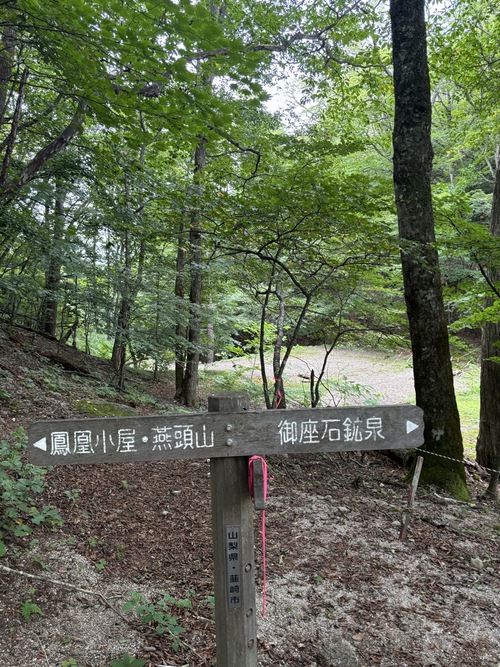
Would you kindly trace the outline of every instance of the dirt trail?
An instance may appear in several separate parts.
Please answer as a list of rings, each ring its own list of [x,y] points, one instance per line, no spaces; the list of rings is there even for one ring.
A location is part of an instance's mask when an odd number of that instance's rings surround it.
[[[324,379],[332,382],[337,387],[330,396],[325,388],[322,392],[323,405],[330,405],[341,401],[343,392],[352,387],[353,391],[348,397],[348,403],[355,404],[371,399],[386,405],[414,402],[413,374],[410,353],[399,352],[392,354],[387,352],[358,350],[338,348],[330,355]],[[294,383],[302,382],[306,399],[311,369],[318,378],[324,358],[324,349],[320,346],[299,348],[292,354],[284,374],[285,388],[288,381]],[[261,376],[258,357],[243,357],[235,359],[220,361],[204,366],[208,370],[216,370],[227,371],[233,368],[249,367],[248,376],[260,382]],[[462,377],[457,373],[456,380],[457,390],[463,385]],[[269,363],[265,371],[272,378],[272,369]]]

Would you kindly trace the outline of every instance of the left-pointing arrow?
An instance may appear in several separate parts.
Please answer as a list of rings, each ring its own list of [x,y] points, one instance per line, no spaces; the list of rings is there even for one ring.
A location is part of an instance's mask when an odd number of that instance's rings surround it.
[[[44,451],[47,451],[47,441],[46,437],[44,437],[33,443],[33,447],[35,447]]]

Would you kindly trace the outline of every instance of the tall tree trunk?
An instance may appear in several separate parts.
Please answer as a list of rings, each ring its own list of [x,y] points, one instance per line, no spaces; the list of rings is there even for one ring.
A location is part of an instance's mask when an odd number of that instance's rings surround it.
[[[18,92],[17,100],[13,116],[10,125],[10,132],[5,142],[5,151],[0,172],[0,186],[3,188],[6,181],[7,175],[11,162],[12,156],[18,133],[21,114],[23,106],[26,85],[29,74],[28,68],[25,68],[21,76]]]
[[[200,358],[201,320],[202,285],[202,267],[203,255],[201,217],[198,209],[199,205],[199,198],[195,194],[200,192],[200,182],[201,172],[206,164],[206,140],[201,136],[195,151],[194,170],[194,191],[195,195],[192,199],[192,207],[189,238],[190,267],[189,322],[188,329],[186,363],[182,387],[182,401],[187,406],[196,407],[198,400],[197,396],[199,363]]]
[[[421,478],[425,483],[432,483],[458,497],[468,498],[463,461],[463,448],[459,416],[454,389],[445,311],[443,301],[438,257],[435,247],[434,224],[431,189],[431,174],[433,154],[431,142],[431,102],[427,55],[424,0],[390,0],[392,30],[395,108],[395,122],[393,138],[394,156],[394,180],[406,304],[412,345],[415,387],[417,404],[424,410],[424,449],[455,460],[450,460],[430,455],[426,456]]]
[[[126,229],[124,233],[124,261],[125,259],[123,278],[119,295],[119,307],[112,356],[111,360],[115,371],[115,383],[119,389],[124,389],[127,343],[130,349],[130,329],[132,312],[142,281],[146,248],[145,239],[140,239],[137,258],[137,272],[134,279],[132,275],[133,257],[130,231]],[[124,177],[124,191],[125,205],[130,213],[132,210],[130,184],[127,176]],[[143,144],[139,151],[139,162],[142,167],[145,161],[146,149]],[[143,212],[143,202],[139,201],[139,210]],[[141,115],[141,127],[144,128]],[[142,229],[142,224],[138,224],[138,228]]]
[[[0,123],[2,123],[6,114],[9,98],[12,73],[15,55],[16,33],[13,27],[6,24],[4,24],[1,41],[0,56]]]
[[[55,197],[53,221],[53,225],[49,250],[48,264],[45,276],[45,295],[42,310],[42,315],[41,330],[45,333],[52,336],[56,336],[58,314],[59,294],[59,290],[61,279],[62,255],[61,244],[64,234],[64,205],[65,193],[61,183],[57,182],[56,186]]]
[[[175,400],[182,400],[184,375],[186,358],[186,345],[187,333],[184,308],[185,289],[186,241],[184,237],[186,232],[185,227],[184,216],[182,216],[179,225],[176,265],[176,274],[174,291],[176,302],[176,309],[177,317],[175,333],[176,338],[175,347]]]
[[[478,463],[496,471],[491,473],[490,482],[487,492],[488,497],[496,497],[499,477],[500,457],[500,362],[494,361],[491,357],[500,357],[500,352],[498,346],[500,339],[500,322],[486,322],[482,329],[481,372],[480,389],[480,414],[479,431],[476,448]],[[500,146],[497,150],[495,180],[490,228],[491,235],[496,238],[500,238]],[[500,269],[492,263],[487,268],[489,281],[493,284],[500,281]],[[485,305],[493,305],[493,297]]]
[[[111,361],[115,371],[115,382],[118,388],[123,389],[124,385],[127,344],[130,348],[130,327],[132,319],[132,311],[142,283],[145,254],[145,241],[141,239],[137,260],[137,271],[136,276],[132,278],[132,268],[133,262],[132,249],[130,241],[130,233],[126,229],[124,237],[124,253],[125,257],[124,276],[121,288],[117,323]]]
[[[115,383],[118,388],[124,389],[124,375],[126,356],[127,340],[130,323],[131,307],[131,276],[132,264],[129,234],[128,230],[125,230],[124,237],[124,251],[125,261],[123,279],[121,283],[119,305],[113,348],[111,359],[115,374]]]
[[[281,364],[282,360],[281,358],[284,341],[285,331],[285,298],[277,285],[276,292],[279,308],[276,323],[276,338],[273,349],[273,365],[274,387],[274,393],[271,405],[272,409],[286,409],[286,401],[283,377],[283,369]]]
[[[205,136],[200,136],[195,151],[193,181],[193,195],[190,203],[191,209],[189,239],[189,261],[190,283],[189,306],[189,323],[187,329],[186,361],[184,371],[181,390],[176,392],[176,396],[187,406],[196,407],[198,403],[198,377],[200,358],[201,314],[203,276],[202,272],[203,250],[201,223],[198,200],[201,200],[201,183],[202,173],[207,161],[207,153],[206,140]],[[210,10],[212,15],[222,20],[226,14],[225,0],[210,0]],[[215,74],[209,73],[201,76],[200,86],[207,90],[211,89]],[[180,367],[176,367],[176,383]]]

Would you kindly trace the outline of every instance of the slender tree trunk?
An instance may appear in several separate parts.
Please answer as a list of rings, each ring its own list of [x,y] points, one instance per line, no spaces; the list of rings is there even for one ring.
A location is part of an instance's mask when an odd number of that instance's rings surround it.
[[[425,414],[424,449],[455,460],[450,460],[430,455],[426,456],[421,479],[427,483],[432,483],[458,497],[468,497],[463,462],[463,448],[459,416],[454,389],[445,311],[443,301],[438,257],[435,247],[434,224],[431,189],[431,174],[433,154],[431,142],[431,103],[424,14],[425,0],[390,0],[392,29],[395,106],[395,122],[393,138],[394,154],[394,180],[406,304],[412,345],[416,401]]]
[[[266,409],[272,409],[272,402],[266,368],[265,351],[265,330],[267,310],[270,298],[272,288],[272,284],[274,276],[274,266],[273,266],[270,280],[264,296],[264,300],[261,311],[260,318],[259,347],[259,357]]]
[[[500,460],[500,362],[491,359],[500,356],[498,345],[500,341],[500,322],[486,322],[482,329],[481,371],[480,390],[480,415],[479,432],[476,449],[478,462],[482,465],[497,471],[491,473],[490,482],[487,492],[488,497],[496,498],[499,478]],[[500,238],[500,146],[497,150],[495,181],[490,228],[491,235],[496,238]],[[500,281],[500,269],[494,266],[493,261],[487,269],[489,278],[492,284]],[[490,306],[494,303],[492,297],[485,305]]]
[[[195,195],[192,199],[192,207],[189,238],[190,260],[190,267],[189,322],[188,329],[186,363],[182,387],[182,401],[187,406],[196,407],[198,400],[197,396],[199,363],[200,358],[201,320],[202,285],[202,268],[203,254],[201,220],[198,208],[200,199],[195,193],[201,194],[200,187],[201,172],[206,164],[206,138],[201,137],[195,151],[194,182]]]
[[[120,390],[124,388],[126,354],[127,350],[127,344],[130,348],[130,327],[132,319],[132,312],[142,281],[144,267],[145,251],[145,241],[140,241],[137,263],[137,273],[134,279],[132,276],[132,267],[133,263],[132,250],[130,239],[130,233],[126,229],[124,239],[124,246],[125,257],[124,276],[121,289],[117,322],[113,349],[112,354],[112,361],[115,371],[116,384]]]
[[[127,338],[130,324],[131,304],[131,273],[132,265],[129,233],[127,229],[124,234],[124,252],[125,258],[124,273],[120,291],[119,307],[115,334],[111,360],[115,373],[115,382],[118,388],[123,389],[124,385],[124,375],[126,356]]]
[[[201,323],[201,314],[203,279],[203,244],[199,204],[201,197],[202,187],[201,183],[202,173],[207,161],[206,137],[200,136],[195,151],[193,181],[193,196],[190,202],[191,209],[189,239],[189,261],[190,283],[189,306],[189,321],[187,333],[186,360],[182,382],[181,390],[176,392],[176,396],[187,406],[196,407],[198,403],[198,378],[200,358]],[[222,20],[226,14],[225,0],[211,0],[209,5],[212,15]],[[208,90],[212,87],[214,77],[213,73],[201,75],[201,87]],[[181,369],[176,366],[176,382]]]
[[[274,387],[274,393],[271,407],[274,409],[286,409],[286,401],[283,377],[283,370],[281,366],[281,357],[284,340],[285,330],[285,299],[278,286],[276,292],[279,307],[276,325],[277,335],[273,350],[273,365]]]
[[[54,208],[53,225],[49,250],[48,264],[45,276],[45,295],[42,313],[42,319],[41,328],[44,333],[55,337],[57,328],[59,297],[59,291],[61,279],[62,255],[61,243],[64,235],[64,205],[65,193],[62,185],[58,181],[56,188]]]
[[[134,280],[132,275],[133,257],[130,233],[127,228],[124,233],[124,257],[125,261],[123,278],[119,300],[119,308],[112,357],[112,362],[115,372],[116,385],[120,389],[124,389],[126,353],[128,344],[130,349],[130,329],[132,312],[142,281],[146,248],[145,239],[140,240],[137,259],[137,272]],[[132,210],[130,186],[127,176],[125,177],[124,188],[125,204],[128,210]],[[144,164],[146,150],[144,144],[139,151],[139,164]],[[142,202],[141,202],[140,210],[142,210]],[[139,229],[143,226],[139,224]]]
[[[175,333],[176,337],[175,350],[175,400],[182,400],[184,375],[186,356],[186,343],[187,333],[184,312],[185,286],[185,273],[186,255],[185,246],[186,244],[184,215],[181,218],[178,236],[177,254],[176,263],[176,274],[174,291],[176,302],[177,319]]]
[[[9,100],[10,89],[13,65],[15,56],[16,34],[13,27],[5,24],[3,29],[0,52],[0,123],[4,121]],[[4,14],[2,18],[6,19]]]
[[[11,160],[19,129],[19,125],[24,99],[26,85],[29,73],[28,68],[25,68],[21,76],[16,105],[10,126],[10,132],[6,140],[5,151],[0,172],[0,186],[3,188],[6,181],[7,175],[11,162]]]

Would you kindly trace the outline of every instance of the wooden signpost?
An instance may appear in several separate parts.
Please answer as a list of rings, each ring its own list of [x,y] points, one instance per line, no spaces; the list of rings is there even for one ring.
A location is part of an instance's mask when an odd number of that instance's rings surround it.
[[[421,408],[406,405],[263,411],[249,411],[247,394],[230,392],[209,397],[209,413],[113,418],[48,421],[35,423],[29,429],[28,458],[36,465],[91,464],[178,459],[210,458],[211,477],[215,604],[218,667],[258,667],[254,570],[253,509],[248,486],[248,457],[254,455],[284,454],[415,448],[423,443],[423,414]],[[261,470],[256,469],[254,484],[255,508],[264,509]]]

